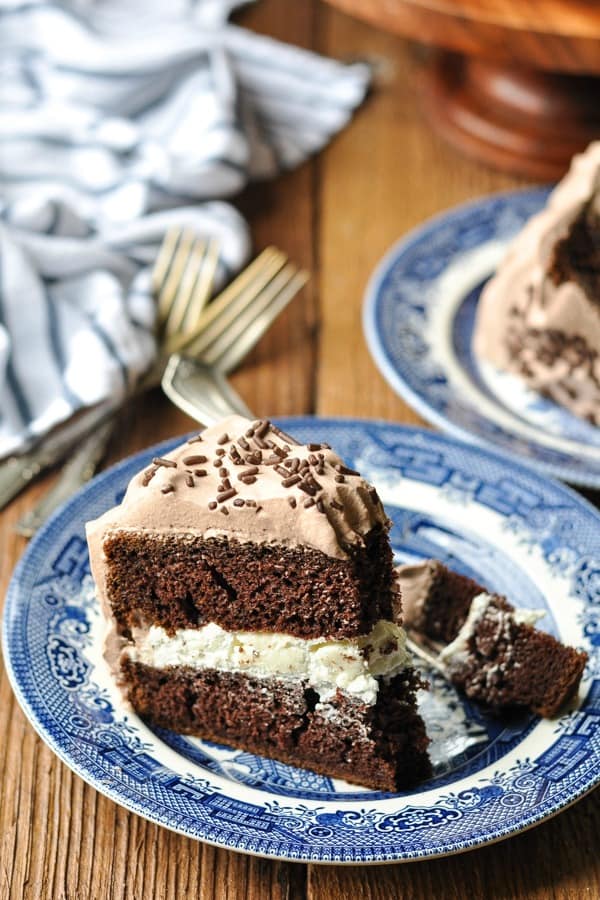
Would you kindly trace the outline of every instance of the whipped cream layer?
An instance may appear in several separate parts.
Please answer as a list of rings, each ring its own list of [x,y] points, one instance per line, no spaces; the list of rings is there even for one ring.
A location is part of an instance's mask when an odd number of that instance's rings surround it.
[[[227,632],[213,622],[196,629],[180,629],[171,637],[162,627],[151,626],[146,629],[135,629],[133,644],[125,647],[124,652],[133,660],[159,669],[180,666],[243,673],[258,678],[275,678],[306,682],[319,696],[321,703],[331,699],[338,690],[367,705],[374,704],[378,691],[378,677],[391,678],[412,664],[406,647],[404,630],[392,622],[380,620],[368,634],[352,640],[302,639],[286,634],[251,632]]]
[[[478,306],[473,340],[476,355],[498,368],[522,376],[535,391],[547,395],[579,416],[600,424],[600,298],[588,295],[582,283],[574,277],[558,278],[552,270],[555,249],[558,243],[567,238],[576,221],[582,217],[593,225],[600,215],[600,142],[594,142],[584,153],[574,157],[570,170],[550,196],[545,208],[530,219],[511,244],[495,275],[484,288]]]

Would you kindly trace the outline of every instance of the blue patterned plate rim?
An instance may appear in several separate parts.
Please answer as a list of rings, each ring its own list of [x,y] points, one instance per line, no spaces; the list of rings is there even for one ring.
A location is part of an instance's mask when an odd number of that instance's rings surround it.
[[[304,441],[318,433],[375,482],[393,521],[392,542],[400,558],[429,555],[433,543],[438,556],[477,576],[477,566],[499,580],[490,586],[495,590],[537,592],[536,606],[546,598],[551,631],[588,651],[591,661],[577,702],[557,720],[494,725],[496,734],[458,757],[457,769],[441,770],[433,781],[400,795],[362,791],[277,764],[274,782],[266,760],[253,756],[249,771],[236,780],[243,754],[233,757],[233,766],[219,762],[229,751],[216,745],[180,749],[175,736],[152,733],[120,704],[93,651],[97,604],[83,591],[89,577],[82,522],[112,505],[130,478],[146,461],[180,442],[172,439],[134,455],[95,478],[51,518],[31,543],[14,571],[6,601],[3,625],[3,651],[8,676],[22,708],[39,735],[72,770],[99,791],[135,813],[182,834],[255,855],[297,861],[352,864],[406,861],[457,853],[511,836],[548,818],[589,792],[600,780],[600,608],[598,604],[600,514],[572,491],[498,455],[421,429],[370,420],[299,418],[277,420]],[[474,515],[486,528],[469,532]],[[502,578],[514,578],[506,561],[512,561],[516,579],[511,587]]]
[[[544,187],[496,193],[460,204],[433,216],[403,236],[385,253],[368,281],[363,308],[363,328],[368,346],[376,364],[392,388],[425,419],[452,436],[496,451],[500,450],[542,472],[579,486],[600,487],[600,429],[579,420],[567,411],[525,389],[518,380],[479,366],[471,347],[474,312],[481,287],[495,268],[477,260],[473,264],[472,253],[489,251],[497,263],[502,251],[528,218],[543,206],[551,188]],[[466,271],[465,285],[450,302],[451,311],[443,318],[449,333],[434,341],[427,329],[438,320],[436,286],[441,286],[448,271],[464,261],[466,266],[476,265],[472,279]],[[405,273],[415,255],[419,254],[420,274],[408,280]],[[411,286],[418,288],[418,302],[410,301]],[[400,322],[405,333],[401,344],[397,343]],[[469,387],[469,397],[459,396],[462,387]],[[534,430],[546,432],[551,432],[536,439]],[[410,314],[410,327],[405,328],[406,314]],[[591,455],[582,457],[577,445]],[[434,274],[424,271],[426,261]],[[478,400],[486,404],[483,410],[478,409]],[[479,226],[482,234],[473,238]],[[466,237],[466,249],[459,244]],[[491,245],[501,243],[500,251]],[[451,380],[460,373],[459,382]]]

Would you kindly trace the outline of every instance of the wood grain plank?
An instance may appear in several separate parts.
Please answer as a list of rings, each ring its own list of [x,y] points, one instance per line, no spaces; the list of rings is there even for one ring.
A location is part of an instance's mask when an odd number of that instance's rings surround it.
[[[320,258],[319,291],[321,302],[318,413],[354,415],[417,422],[419,417],[391,391],[372,363],[362,332],[361,317],[364,291],[374,267],[392,244],[431,216],[458,203],[489,192],[518,186],[520,182],[468,162],[426,130],[416,101],[414,83],[417,76],[414,53],[404,41],[371,29],[324,7],[319,20],[318,48],[323,52],[340,58],[365,57],[374,61],[379,72],[368,105],[357,114],[352,127],[342,133],[319,160],[320,206]]]
[[[517,183],[466,162],[430,135],[420,120],[410,83],[415,64],[404,43],[341,17],[314,1],[294,5],[284,0],[262,0],[241,19],[252,28],[341,57],[370,54],[381,60],[382,84],[353,124],[322,157],[268,184],[255,186],[241,198],[241,207],[251,221],[256,248],[275,242],[314,273],[311,282],[236,374],[233,383],[256,413],[272,415],[312,411],[414,421],[417,417],[390,391],[370,360],[360,329],[361,292],[372,268],[389,244],[424,217],[464,199]],[[344,870],[258,860],[184,838],[125,811],[74,776],[35,735],[13,698],[4,669],[0,665],[0,898],[55,900],[204,897],[286,900],[338,897],[490,897],[494,880],[513,896],[562,900],[600,896],[600,885],[594,839],[600,823],[598,793],[528,835],[460,857],[408,866]],[[109,462],[160,440],[192,430],[195,424],[154,391],[125,411],[110,451]],[[26,543],[11,530],[19,517],[51,481],[50,477],[31,487],[0,516],[0,590],[4,594],[11,572]]]

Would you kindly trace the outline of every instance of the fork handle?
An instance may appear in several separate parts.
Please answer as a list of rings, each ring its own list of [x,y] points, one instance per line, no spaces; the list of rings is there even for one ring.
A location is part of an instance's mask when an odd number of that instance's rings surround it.
[[[63,468],[54,485],[42,498],[39,503],[26,513],[16,524],[15,531],[26,537],[31,537],[40,528],[62,503],[68,499],[93,476],[98,465],[104,456],[118,416],[114,414],[98,428],[85,438]]]

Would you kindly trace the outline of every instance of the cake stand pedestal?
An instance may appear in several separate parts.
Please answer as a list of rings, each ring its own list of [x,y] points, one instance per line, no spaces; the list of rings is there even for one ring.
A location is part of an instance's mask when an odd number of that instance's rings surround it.
[[[433,128],[464,152],[501,169],[540,179],[554,179],[563,175],[572,156],[600,135],[600,3],[584,0],[377,0],[327,0],[331,5],[372,23],[437,48],[425,65],[420,82],[424,110]]]

